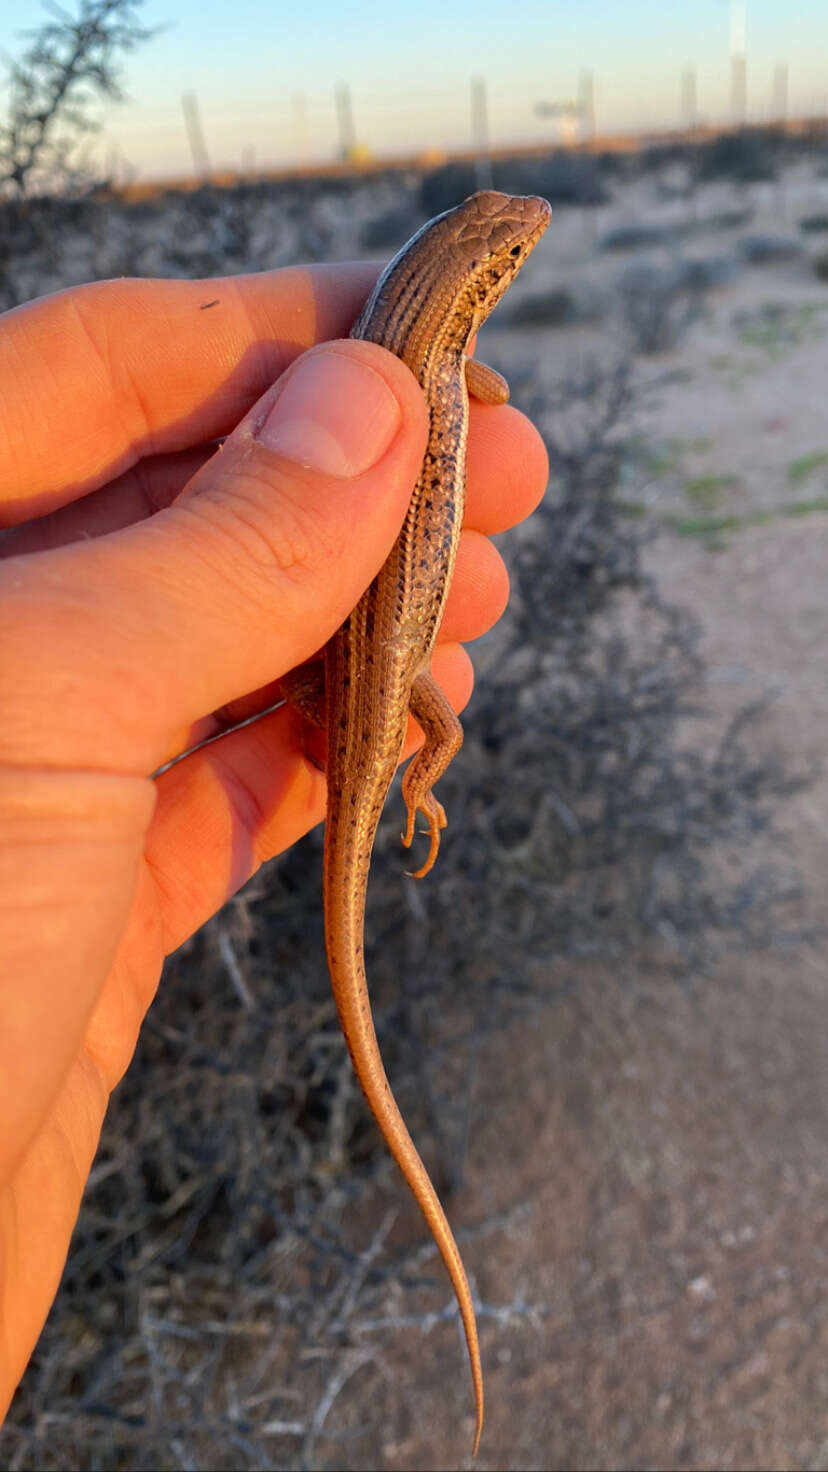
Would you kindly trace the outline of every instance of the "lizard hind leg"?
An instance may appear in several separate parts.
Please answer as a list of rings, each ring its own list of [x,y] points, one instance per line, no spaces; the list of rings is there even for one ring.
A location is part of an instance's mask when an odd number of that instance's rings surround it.
[[[315,734],[324,730],[326,721],[325,674],[324,660],[315,657],[283,676],[280,681],[281,692],[286,702],[302,720],[300,743],[303,755],[319,771],[325,771],[325,763],[314,748],[318,746]]]
[[[425,744],[415,755],[403,776],[402,793],[407,809],[407,825],[401,841],[409,848],[413,840],[416,815],[418,809],[427,817],[431,839],[429,853],[423,866],[410,877],[423,878],[433,866],[439,849],[441,831],[447,823],[445,811],[431,790],[446,770],[462,744],[463,733],[460,721],[430,673],[421,673],[412,683],[409,708],[425,734]]]
[[[283,675],[280,680],[281,691],[284,699],[297,713],[311,725],[317,728],[324,728],[326,715],[324,662],[321,658],[315,657]]]

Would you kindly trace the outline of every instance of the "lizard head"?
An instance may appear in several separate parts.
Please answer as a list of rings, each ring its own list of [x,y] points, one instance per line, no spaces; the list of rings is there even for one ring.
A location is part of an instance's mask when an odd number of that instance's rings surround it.
[[[482,191],[470,197],[443,217],[447,234],[446,249],[454,264],[454,269],[465,277],[465,289],[472,311],[471,331],[475,331],[482,325],[519,271],[549,224],[552,211],[547,201],[539,196],[512,196],[493,191]]]
[[[481,191],[423,226],[385,268],[351,335],[382,342],[415,367],[436,344],[463,353],[473,333],[482,325],[521,267],[550,222],[551,206],[540,196],[513,196],[493,191]]]

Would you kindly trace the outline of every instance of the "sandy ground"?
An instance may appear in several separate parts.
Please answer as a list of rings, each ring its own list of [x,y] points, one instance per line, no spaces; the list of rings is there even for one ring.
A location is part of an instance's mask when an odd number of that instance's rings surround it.
[[[466,1185],[449,1204],[479,1296],[489,1411],[480,1468],[637,1467],[826,1467],[828,1457],[828,953],[812,940],[721,959],[714,972],[683,987],[647,969],[580,974],[577,992],[491,1044],[479,1067]],[[748,698],[770,698],[754,738],[801,770],[822,761],[828,700],[828,513],[809,506],[828,491],[827,463],[828,289],[816,279],[807,256],[741,272],[708,299],[705,312],[675,349],[641,365],[657,388],[642,427],[654,463],[639,492],[656,515],[739,518],[735,528],[702,536],[659,535],[647,553],[663,592],[701,619],[710,717],[689,739],[713,737]],[[350,1468],[461,1466],[471,1427],[466,1374],[453,1327],[445,1325],[400,1347],[379,1372],[357,1372],[330,1418]],[[782,818],[784,858],[798,869],[802,892],[792,900],[795,923],[814,928],[822,923],[828,855],[828,783],[824,774],[788,802]],[[583,251],[583,224],[574,213],[525,286],[527,296],[561,284],[604,290],[624,263]],[[540,338],[552,376],[584,352],[613,350],[619,338],[604,327],[576,327]],[[505,368],[532,349],[532,335],[492,330],[480,352]],[[778,215],[779,196],[757,190],[753,229],[795,233]],[[804,214],[826,182],[804,181],[799,204]],[[640,220],[643,206],[627,199],[625,210]]]

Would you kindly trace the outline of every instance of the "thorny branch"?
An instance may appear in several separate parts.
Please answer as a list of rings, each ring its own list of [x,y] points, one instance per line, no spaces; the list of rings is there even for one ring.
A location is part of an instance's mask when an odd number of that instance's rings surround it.
[[[32,40],[20,59],[11,63],[8,74],[9,102],[7,123],[0,123],[0,194],[22,197],[34,188],[65,186],[70,177],[70,159],[80,137],[95,127],[90,109],[96,98],[122,99],[117,60],[154,34],[138,22],[136,12],[144,0],[80,0],[76,13],[70,13],[53,4],[48,7],[54,18],[30,34]]]

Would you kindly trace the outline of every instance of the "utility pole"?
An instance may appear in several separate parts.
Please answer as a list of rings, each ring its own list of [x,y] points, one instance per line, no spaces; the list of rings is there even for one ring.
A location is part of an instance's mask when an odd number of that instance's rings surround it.
[[[694,67],[686,67],[681,74],[680,104],[682,129],[689,134],[695,133],[698,119],[697,106],[696,71]]]
[[[731,0],[730,46],[731,50],[731,107],[732,121],[739,126],[745,124],[747,112],[746,81],[746,27],[745,0]]]
[[[579,110],[581,121],[581,135],[583,143],[592,144],[596,134],[595,95],[594,75],[591,70],[582,70],[579,81]]]
[[[786,129],[788,114],[788,66],[784,63],[776,63],[773,76],[772,111],[771,122],[782,130]],[[778,170],[777,183],[777,208],[782,218],[786,219],[788,214],[788,198],[786,186],[786,172],[784,167]]]
[[[187,92],[182,95],[182,108],[192,156],[194,173],[197,179],[203,184],[208,182],[212,171],[201,124],[198,100],[195,92]]]
[[[346,83],[341,83],[336,86],[335,97],[339,135],[339,155],[341,159],[346,160],[352,157],[356,150],[356,137],[350,88]]]
[[[744,55],[732,55],[731,60],[731,109],[732,121],[739,126],[744,125],[746,118],[746,63]]]
[[[777,63],[774,69],[772,101],[772,121],[783,127],[786,125],[788,116],[788,66],[784,63]]]
[[[486,81],[480,77],[473,77],[471,81],[471,126],[472,140],[475,157],[475,167],[476,185],[478,189],[493,189],[492,163],[489,155],[490,145]]]
[[[688,65],[681,73],[680,86],[680,102],[681,124],[685,137],[695,143],[698,126],[696,68]],[[698,214],[698,184],[699,162],[697,146],[694,146],[686,150],[687,162],[688,196],[691,216],[695,219]]]
[[[307,100],[305,94],[294,94],[291,99],[293,111],[294,139],[293,145],[295,160],[300,166],[304,166],[307,161],[308,150],[307,143]]]

